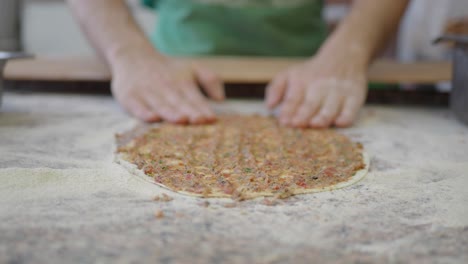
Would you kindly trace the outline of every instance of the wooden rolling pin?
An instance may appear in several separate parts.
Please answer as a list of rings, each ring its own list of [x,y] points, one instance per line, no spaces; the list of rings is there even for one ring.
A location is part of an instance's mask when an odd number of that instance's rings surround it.
[[[37,81],[109,81],[112,76],[105,65],[94,58],[64,57],[35,57],[37,58],[12,61],[7,63],[4,75],[5,79],[10,80]],[[177,60],[203,65],[213,70],[227,83],[267,83],[279,72],[294,64],[302,62],[302,59],[269,58],[235,57],[205,57],[203,58],[177,58]],[[393,61],[379,60],[372,64],[369,70],[369,80],[373,82],[388,83],[407,83],[430,84],[451,79],[452,69],[450,62],[425,62],[404,64]]]

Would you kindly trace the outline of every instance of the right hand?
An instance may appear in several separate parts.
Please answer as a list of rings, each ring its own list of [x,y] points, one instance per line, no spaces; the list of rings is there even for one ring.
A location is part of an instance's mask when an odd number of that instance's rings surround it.
[[[129,112],[134,116],[146,122],[154,122],[165,120],[172,123],[185,124],[202,124],[212,122],[216,120],[215,114],[210,108],[206,99],[199,90],[198,83],[209,97],[220,102],[225,97],[222,83],[213,72],[200,66],[184,64],[155,54],[140,54],[136,56],[128,57],[112,65],[112,92],[117,101]]]

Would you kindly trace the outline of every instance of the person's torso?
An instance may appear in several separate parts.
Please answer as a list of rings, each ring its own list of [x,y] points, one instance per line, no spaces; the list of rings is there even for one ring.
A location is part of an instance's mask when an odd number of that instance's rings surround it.
[[[164,53],[171,55],[238,55],[261,56],[309,56],[314,54],[326,37],[326,27],[321,15],[323,4],[321,0],[186,0],[144,0],[146,4],[157,8],[158,16],[158,23],[153,37],[153,41],[157,48]]]

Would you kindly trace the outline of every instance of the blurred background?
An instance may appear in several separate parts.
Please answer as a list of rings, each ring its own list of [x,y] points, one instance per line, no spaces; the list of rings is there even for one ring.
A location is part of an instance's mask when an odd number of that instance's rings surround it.
[[[71,55],[92,55],[93,51],[87,43],[71,15],[64,0],[0,0],[0,50],[25,50],[36,54]],[[468,31],[468,0],[412,0],[396,38],[391,42],[385,56],[395,57],[403,61],[428,60],[435,60],[448,59],[449,53],[447,47],[442,45],[432,45],[432,40],[445,31],[456,30],[463,30]],[[326,7],[323,15],[329,24],[331,31],[336,24],[348,11],[351,0],[326,0]],[[140,5],[139,0],[127,0],[135,17],[145,32],[149,34],[157,18],[153,11],[146,9]]]
[[[86,40],[72,16],[65,0],[0,0],[0,50],[11,51],[23,51],[42,56],[60,56],[89,57],[94,56],[94,52]],[[448,61],[451,57],[451,45],[434,45],[432,40],[445,33],[468,34],[468,0],[412,0],[401,23],[399,30],[389,42],[386,49],[380,56],[404,62]],[[326,7],[322,15],[328,23],[330,32],[334,29],[338,23],[349,11],[352,0],[325,0]],[[126,0],[134,16],[146,34],[150,34],[157,20],[157,14],[141,5],[139,0]],[[442,82],[435,85],[411,85],[407,84],[393,85],[371,84],[371,90],[415,90],[434,91],[446,93],[451,90],[450,82]],[[263,85],[255,89],[233,89],[232,95],[263,97]],[[388,95],[370,93],[369,101],[387,101]],[[439,93],[427,95],[428,99],[446,103],[446,96],[438,99]],[[408,96],[391,96],[393,98],[405,98]],[[425,100],[419,99],[422,95],[418,93],[416,101]],[[19,86],[15,84],[16,87],[25,87],[24,83]],[[105,86],[103,90],[107,91],[109,87]],[[96,87],[93,83],[92,90]],[[227,94],[231,94],[229,88]],[[81,84],[80,90],[84,89]]]

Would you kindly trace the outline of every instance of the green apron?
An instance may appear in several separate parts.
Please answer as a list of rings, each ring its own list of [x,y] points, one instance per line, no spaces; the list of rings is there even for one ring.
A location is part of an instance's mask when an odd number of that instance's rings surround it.
[[[169,55],[180,56],[215,55],[275,56],[311,56],[316,52],[326,37],[326,25],[322,18],[323,1],[319,0],[143,0],[144,4],[157,10],[158,18],[157,26],[151,40],[159,51]]]

